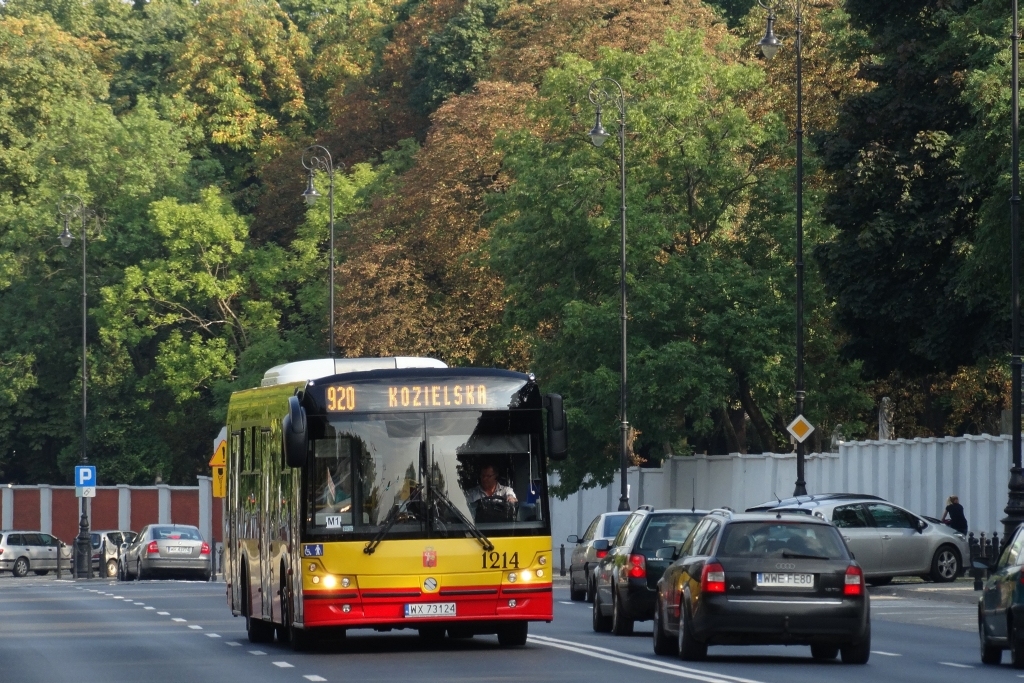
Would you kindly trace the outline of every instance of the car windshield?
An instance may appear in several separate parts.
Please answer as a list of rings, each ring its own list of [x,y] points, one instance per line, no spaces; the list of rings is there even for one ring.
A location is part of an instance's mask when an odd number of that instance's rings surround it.
[[[614,538],[617,534],[628,517],[628,513],[621,514],[610,514],[605,517],[604,524],[604,528],[603,533],[599,536],[602,538]]]
[[[200,535],[197,529],[173,527],[154,527],[152,530],[152,538],[155,540],[187,540],[198,541],[202,540]]]
[[[847,559],[846,550],[837,530],[830,525],[795,522],[754,521],[750,522],[735,522],[726,526],[717,555],[721,557],[815,557],[825,559]]]
[[[543,473],[537,451],[535,415],[502,411],[461,411],[457,412],[355,415],[326,422],[323,437],[314,439],[308,526],[312,532],[349,533],[370,538],[387,526],[389,538],[406,538],[432,535],[465,537],[470,523],[489,536],[545,533]]]
[[[640,543],[640,550],[654,551],[667,546],[680,546],[685,540],[695,525],[702,519],[703,515],[699,514],[655,514],[650,516],[649,521]]]

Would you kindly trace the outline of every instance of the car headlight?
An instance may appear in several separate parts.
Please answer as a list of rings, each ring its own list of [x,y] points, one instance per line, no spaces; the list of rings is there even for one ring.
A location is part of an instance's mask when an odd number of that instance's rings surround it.
[[[966,536],[962,533],[961,533],[958,532],[954,534],[956,537],[962,540],[966,540]]]

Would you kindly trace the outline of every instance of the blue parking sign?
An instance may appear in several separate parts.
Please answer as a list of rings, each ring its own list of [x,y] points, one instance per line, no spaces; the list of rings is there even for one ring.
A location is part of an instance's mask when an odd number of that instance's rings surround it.
[[[75,466],[75,487],[96,487],[96,466],[80,466]]]

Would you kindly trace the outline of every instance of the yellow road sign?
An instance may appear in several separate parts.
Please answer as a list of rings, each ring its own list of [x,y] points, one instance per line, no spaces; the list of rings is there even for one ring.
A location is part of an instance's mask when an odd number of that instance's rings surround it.
[[[799,415],[787,426],[787,430],[797,441],[801,443],[806,440],[809,435],[814,431],[814,427],[804,416]]]
[[[214,498],[222,498],[226,497],[226,467],[220,466],[222,467],[214,467],[212,474],[212,494]]]
[[[213,456],[209,462],[209,466],[214,467],[226,467],[226,456],[227,442],[226,441],[220,441]]]

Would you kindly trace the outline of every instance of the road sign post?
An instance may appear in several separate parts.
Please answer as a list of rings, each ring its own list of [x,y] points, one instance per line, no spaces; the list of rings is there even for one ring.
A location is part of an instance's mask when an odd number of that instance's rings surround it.
[[[212,469],[212,496],[215,498],[226,498],[226,460],[227,442],[225,437],[215,441],[215,447],[214,454],[208,464]],[[226,430],[222,430],[222,435],[226,435]]]

